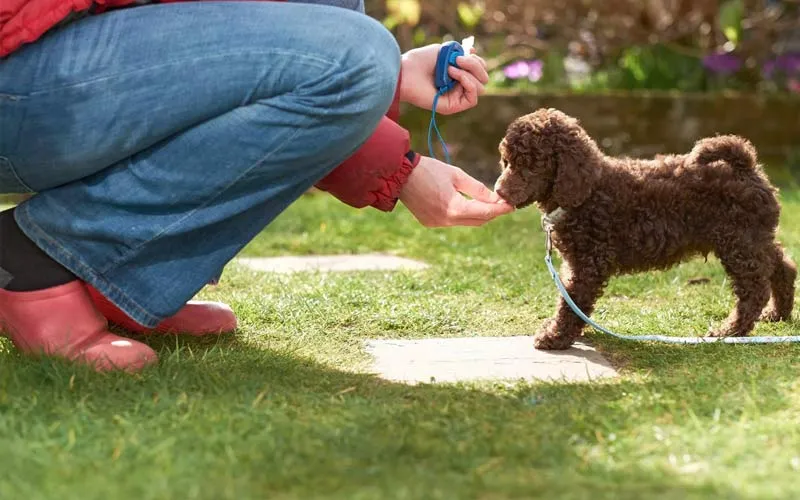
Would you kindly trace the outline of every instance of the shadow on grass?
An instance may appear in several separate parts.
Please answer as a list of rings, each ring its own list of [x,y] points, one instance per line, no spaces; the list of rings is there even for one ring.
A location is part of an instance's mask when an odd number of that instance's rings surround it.
[[[663,414],[674,424],[712,425],[720,406],[729,404],[737,382],[715,355],[726,358],[743,354],[709,345],[694,349],[647,345],[603,346],[627,351],[628,367],[652,372],[651,381],[628,379],[605,384],[461,385],[407,385],[387,382],[369,375],[345,372],[290,353],[264,350],[230,336],[212,340],[153,337],[147,341],[159,350],[163,362],[139,376],[99,375],[57,362],[27,360],[12,354],[0,354],[0,438],[8,463],[0,483],[18,493],[76,496],[77,487],[87,499],[109,494],[116,498],[180,496],[184,498],[264,498],[268,493],[304,497],[381,498],[491,498],[555,496],[562,498],[641,498],[656,494],[661,498],[749,498],[714,477],[683,475],[666,461],[667,448],[637,452],[635,438],[628,458],[607,447],[618,446],[608,436],[635,436],[641,426]],[[769,389],[793,381],[798,369],[770,372],[768,361],[738,368],[753,386],[754,403],[764,412],[780,411],[790,404]],[[736,411],[725,412],[721,423],[737,421]],[[636,454],[662,456],[647,465]],[[47,449],[54,461],[26,450]],[[768,355],[781,357],[781,347],[766,348]],[[751,377],[759,369],[770,378]],[[667,398],[653,399],[654,393],[667,393]]]

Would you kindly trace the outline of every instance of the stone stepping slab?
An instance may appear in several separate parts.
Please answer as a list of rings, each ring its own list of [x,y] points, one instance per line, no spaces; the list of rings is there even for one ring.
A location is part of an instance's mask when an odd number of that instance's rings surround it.
[[[371,340],[367,342],[367,350],[375,359],[370,371],[384,379],[396,382],[411,383],[486,381],[545,381],[584,382],[617,376],[617,372],[601,354],[587,344],[577,343],[571,348],[563,351],[540,351],[533,348],[533,336],[517,336],[513,337],[486,337],[407,340]]]
[[[372,271],[422,270],[429,266],[425,263],[406,258],[382,254],[363,254],[351,255],[284,256],[265,258],[238,258],[237,262],[257,271],[279,273],[312,272],[339,272]]]

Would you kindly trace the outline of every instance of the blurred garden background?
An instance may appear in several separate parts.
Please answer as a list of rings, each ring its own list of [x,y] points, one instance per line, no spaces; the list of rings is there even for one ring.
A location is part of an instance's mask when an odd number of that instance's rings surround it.
[[[642,156],[685,151],[701,136],[734,132],[752,139],[775,182],[785,185],[800,182],[800,0],[524,0],[366,0],[367,13],[380,20],[396,34],[403,51],[419,46],[475,35],[478,51],[488,62],[491,72],[490,89],[477,108],[461,115],[437,118],[455,163],[490,184],[496,176],[497,145],[508,123],[517,116],[550,105],[578,117],[608,153]],[[429,113],[406,108],[402,124],[411,127],[415,148],[426,153]]]

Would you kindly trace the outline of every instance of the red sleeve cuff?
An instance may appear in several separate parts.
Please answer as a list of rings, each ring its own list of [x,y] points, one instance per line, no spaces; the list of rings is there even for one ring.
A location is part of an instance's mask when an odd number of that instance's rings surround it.
[[[394,209],[398,200],[403,187],[414,168],[418,165],[421,156],[410,150],[403,158],[402,164],[389,178],[385,179],[382,188],[374,192],[375,200],[371,205],[376,209],[389,212]]]
[[[395,206],[399,194],[411,171],[419,163],[419,156],[415,154],[408,155],[410,148],[410,144],[408,132],[390,119],[384,117],[375,132],[359,150],[320,181],[315,187],[329,192],[343,202],[357,208],[372,206],[380,210],[389,211]]]

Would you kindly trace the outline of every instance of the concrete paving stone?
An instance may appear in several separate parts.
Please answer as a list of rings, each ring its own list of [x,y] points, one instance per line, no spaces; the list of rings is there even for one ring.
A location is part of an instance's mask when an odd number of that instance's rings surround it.
[[[338,272],[416,270],[426,269],[428,265],[422,262],[406,258],[381,254],[360,254],[358,255],[324,255],[302,256],[286,256],[263,258],[238,258],[237,262],[257,271],[279,273],[312,272]]]
[[[601,354],[587,344],[577,343],[571,348],[563,351],[542,351],[534,349],[532,336],[501,337],[440,338],[415,340],[371,340],[367,342],[367,349],[374,358],[371,372],[387,380],[409,383],[452,382],[489,380],[504,381],[557,381],[582,382],[617,376],[617,372]]]

